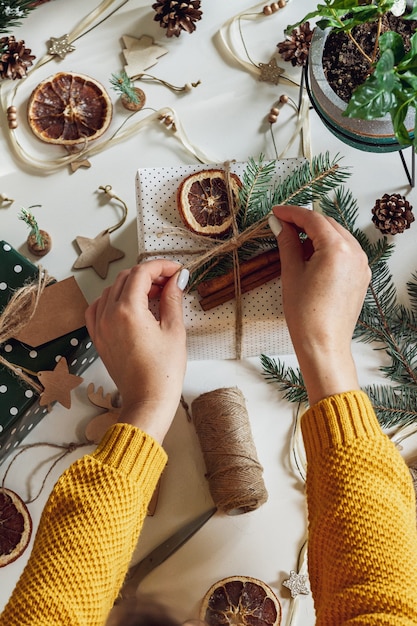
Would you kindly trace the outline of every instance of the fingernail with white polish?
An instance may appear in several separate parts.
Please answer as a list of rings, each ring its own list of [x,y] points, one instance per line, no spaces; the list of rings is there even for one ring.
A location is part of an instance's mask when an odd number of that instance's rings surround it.
[[[282,224],[278,218],[274,215],[270,215],[268,219],[268,223],[273,233],[276,237],[281,233],[282,229]]]
[[[188,283],[189,277],[189,270],[185,268],[183,268],[180,272],[177,279],[177,284],[180,290],[183,291],[186,287]]]

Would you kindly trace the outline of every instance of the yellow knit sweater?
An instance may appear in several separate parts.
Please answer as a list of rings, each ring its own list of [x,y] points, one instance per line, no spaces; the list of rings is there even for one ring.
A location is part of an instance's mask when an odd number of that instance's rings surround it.
[[[307,458],[307,498],[309,513],[309,541],[308,558],[310,582],[315,604],[317,626],[359,625],[364,626],[382,625],[417,626],[417,533],[415,497],[410,473],[394,444],[382,432],[368,398],[363,392],[351,392],[330,397],[313,406],[302,418],[302,429]]]
[[[367,396],[361,392],[351,392],[326,399],[309,409],[303,417],[302,426],[308,465],[307,492],[309,512],[309,574],[317,615],[317,626],[360,625],[417,625],[417,535],[414,492],[408,470],[396,448],[381,431]],[[95,626],[104,624],[122,583],[141,529],[149,501],[166,461],[166,456],[161,447],[148,436],[131,426],[118,424],[109,430],[95,452],[74,463],[58,481],[45,507],[29,561],[0,619],[0,626]]]

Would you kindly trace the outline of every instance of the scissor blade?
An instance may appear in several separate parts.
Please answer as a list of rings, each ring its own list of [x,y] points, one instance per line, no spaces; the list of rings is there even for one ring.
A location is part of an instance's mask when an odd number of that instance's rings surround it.
[[[151,571],[162,563],[183,545],[213,516],[217,509],[214,507],[189,522],[160,544],[139,562],[130,568],[121,592],[122,596],[127,594],[130,591],[135,590],[139,584]]]

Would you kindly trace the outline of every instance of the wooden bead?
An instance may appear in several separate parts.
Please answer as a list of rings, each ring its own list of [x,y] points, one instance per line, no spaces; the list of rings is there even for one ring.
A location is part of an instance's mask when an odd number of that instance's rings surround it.
[[[15,106],[9,106],[7,110],[7,113],[8,125],[10,129],[15,129],[18,127],[17,118],[17,110]]]
[[[270,113],[268,117],[268,120],[270,124],[272,124],[276,122],[278,117],[278,115],[277,115]]]
[[[273,116],[274,115],[278,116],[279,114],[279,109],[276,107],[272,107],[274,108],[271,108],[270,112]]]
[[[287,103],[289,98],[288,99],[288,95],[284,94],[282,94],[279,99],[280,103],[285,104]]]
[[[284,8],[286,5],[286,0],[279,0],[278,3],[279,8]]]
[[[263,11],[264,15],[268,16],[272,14],[272,10],[270,6],[269,5],[265,5],[267,6],[264,6]]]
[[[278,2],[274,2],[270,4],[271,8],[271,9],[273,13],[278,11],[280,7],[279,6]]]

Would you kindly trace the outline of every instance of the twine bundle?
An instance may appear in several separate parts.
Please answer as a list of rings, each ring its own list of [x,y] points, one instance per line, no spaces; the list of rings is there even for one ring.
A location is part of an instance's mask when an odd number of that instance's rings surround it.
[[[45,271],[39,269],[38,276],[34,281],[26,284],[15,292],[0,315],[0,346],[17,335],[32,318],[37,308],[41,296],[45,287],[54,280]],[[44,389],[38,384],[28,375],[23,370],[20,366],[16,366],[0,355],[0,364],[7,368],[39,393]]]
[[[222,388],[201,395],[193,401],[191,408],[192,418],[200,443],[207,470],[206,475],[213,500],[218,509],[230,515],[243,513],[255,510],[265,503],[268,497],[262,476],[263,468],[259,462],[254,444],[244,397],[239,388]]]

